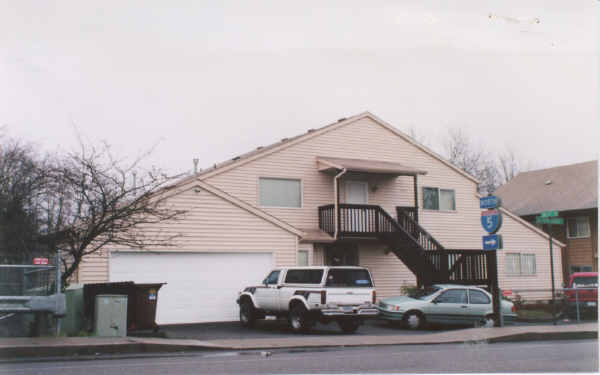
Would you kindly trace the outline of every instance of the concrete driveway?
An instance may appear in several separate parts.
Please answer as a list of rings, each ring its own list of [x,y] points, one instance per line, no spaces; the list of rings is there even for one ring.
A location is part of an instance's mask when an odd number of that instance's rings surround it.
[[[208,323],[200,324],[168,325],[161,326],[159,331],[165,338],[182,339],[211,340],[232,339],[278,338],[299,336],[291,331],[287,320],[268,320],[257,322],[256,326],[250,329],[242,327],[239,322]],[[365,336],[407,335],[426,335],[443,331],[464,329],[464,327],[430,327],[424,330],[414,331],[391,325],[388,322],[376,319],[366,321],[353,335]],[[330,337],[341,336],[349,336],[341,331],[335,322],[327,325],[317,324],[310,333],[300,336]]]

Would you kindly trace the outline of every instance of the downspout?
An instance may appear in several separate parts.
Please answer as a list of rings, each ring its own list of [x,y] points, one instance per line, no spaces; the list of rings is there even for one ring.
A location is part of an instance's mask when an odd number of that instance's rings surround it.
[[[339,218],[339,196],[338,179],[347,172],[346,168],[342,168],[342,171],[334,177],[334,217],[335,227],[334,236],[334,240],[337,240],[339,223],[338,224]]]

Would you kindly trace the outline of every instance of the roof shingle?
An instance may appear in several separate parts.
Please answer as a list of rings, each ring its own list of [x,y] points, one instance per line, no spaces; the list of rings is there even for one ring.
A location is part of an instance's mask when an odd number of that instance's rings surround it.
[[[520,173],[510,181],[496,190],[495,194],[502,199],[502,206],[520,216],[538,214],[543,211],[552,210],[564,211],[581,209],[598,208],[598,160]]]

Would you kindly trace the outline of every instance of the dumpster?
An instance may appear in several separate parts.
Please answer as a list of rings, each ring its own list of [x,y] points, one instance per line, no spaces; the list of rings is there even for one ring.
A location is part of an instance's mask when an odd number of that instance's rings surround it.
[[[84,311],[86,319],[89,323],[88,328],[91,329],[91,324],[95,314],[95,297],[100,294],[127,295],[127,331],[150,329],[157,331],[158,327],[155,321],[158,298],[158,291],[165,283],[134,284],[131,280],[127,282],[113,282],[105,283],[85,284],[83,290],[85,307]]]

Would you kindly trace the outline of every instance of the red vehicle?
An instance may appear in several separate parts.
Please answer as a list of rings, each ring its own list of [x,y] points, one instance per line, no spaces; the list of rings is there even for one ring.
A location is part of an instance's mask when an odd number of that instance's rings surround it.
[[[568,289],[584,289],[579,291],[571,290],[564,291],[567,299],[568,307],[568,313],[570,317],[576,317],[577,302],[579,306],[580,315],[591,311],[597,314],[598,294],[598,272],[576,272],[571,275],[569,280]],[[590,289],[594,287],[594,291]]]

